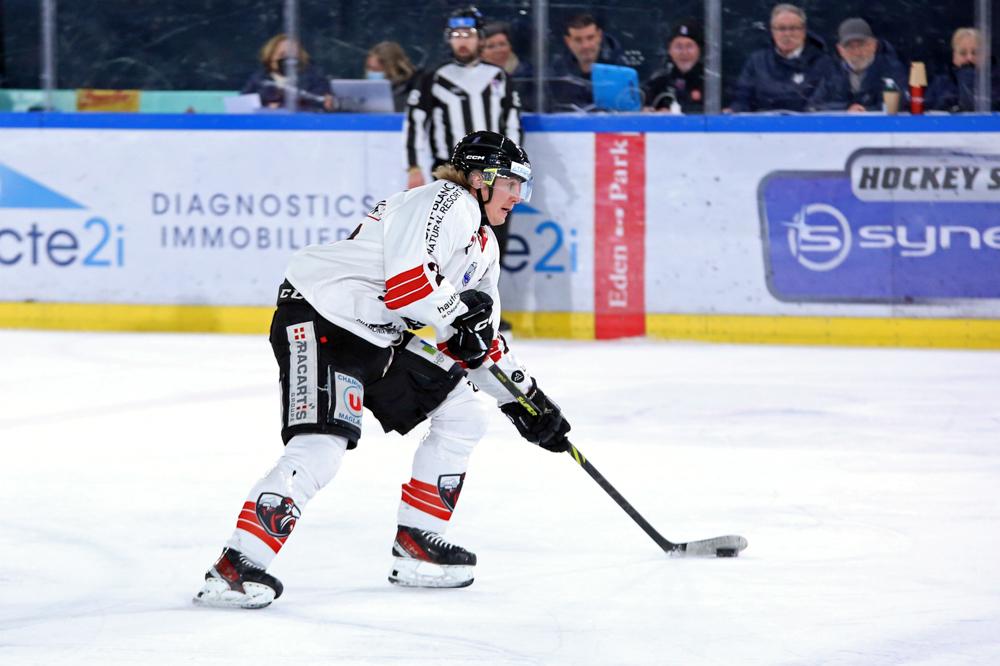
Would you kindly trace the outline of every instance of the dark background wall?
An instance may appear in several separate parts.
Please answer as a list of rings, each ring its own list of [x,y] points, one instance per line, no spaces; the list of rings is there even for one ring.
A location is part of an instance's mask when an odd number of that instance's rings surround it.
[[[58,8],[58,87],[134,88],[168,90],[239,89],[254,68],[259,47],[283,27],[282,0],[60,0]],[[445,55],[442,31],[446,14],[465,3],[444,0],[363,2],[344,0],[301,0],[300,19],[301,39],[318,67],[330,77],[361,77],[365,52],[374,43],[387,38],[400,42],[419,66],[435,63]],[[877,35],[889,39],[905,59],[924,60],[932,72],[950,60],[950,35],[956,27],[973,25],[974,1],[847,0],[837,3],[809,0],[799,4],[809,13],[809,27],[831,45],[839,22],[850,15],[867,18]],[[591,5],[550,2],[551,52],[561,48],[562,25],[570,15],[585,10],[595,14],[631,55],[643,78],[659,66],[665,55],[665,37],[672,23],[687,16],[702,17],[701,0],[633,0]],[[0,85],[11,88],[37,88],[39,79],[40,10],[38,0],[0,0]],[[765,45],[771,0],[723,0],[723,64],[724,88],[735,80],[747,52]],[[531,58],[531,0],[493,0],[477,4],[489,19],[509,20],[515,28],[515,46],[522,57]],[[994,10],[993,51],[999,54],[1000,11]]]

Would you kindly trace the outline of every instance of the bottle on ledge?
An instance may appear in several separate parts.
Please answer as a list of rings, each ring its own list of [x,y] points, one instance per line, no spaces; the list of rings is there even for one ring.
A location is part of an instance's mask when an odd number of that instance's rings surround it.
[[[927,85],[926,69],[923,62],[914,61],[911,65],[909,81],[911,101],[910,102],[910,112],[914,115],[924,114],[924,91]]]

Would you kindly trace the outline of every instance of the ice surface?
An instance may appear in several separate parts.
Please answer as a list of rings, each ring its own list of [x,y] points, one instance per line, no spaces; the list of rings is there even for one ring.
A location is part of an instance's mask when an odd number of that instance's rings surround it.
[[[668,559],[567,455],[553,455],[521,442],[499,412],[475,454],[449,537],[479,554],[476,583],[463,590],[402,590],[386,583],[398,496],[418,436],[383,436],[370,421],[361,447],[349,455],[338,478],[307,507],[298,528],[271,569],[286,585],[286,595],[263,611],[223,611],[193,607],[190,600],[207,566],[215,559],[250,486],[280,454],[276,375],[264,337],[53,333],[0,331],[0,664],[741,664],[1000,664],[1000,353],[668,344],[648,341],[592,342],[516,341],[514,347],[573,421],[573,441],[656,528],[673,541],[742,533],[751,544],[739,559]]]

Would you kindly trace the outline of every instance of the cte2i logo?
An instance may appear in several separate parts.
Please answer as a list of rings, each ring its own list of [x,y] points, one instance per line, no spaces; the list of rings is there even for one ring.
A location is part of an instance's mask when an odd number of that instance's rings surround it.
[[[0,266],[51,266],[63,268],[75,265],[100,268],[123,266],[125,261],[124,227],[120,225],[113,226],[100,216],[88,216],[81,220],[78,215],[70,225],[54,221],[64,217],[55,211],[85,211],[85,206],[0,163],[0,209],[11,211],[30,211],[26,213],[5,213],[0,228]],[[42,210],[49,211],[46,222],[39,222],[37,213]]]

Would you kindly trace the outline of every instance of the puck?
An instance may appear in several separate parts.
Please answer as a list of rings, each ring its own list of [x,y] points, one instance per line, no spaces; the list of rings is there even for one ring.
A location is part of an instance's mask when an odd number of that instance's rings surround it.
[[[733,548],[718,548],[716,552],[716,557],[735,557],[738,555],[738,551]]]

